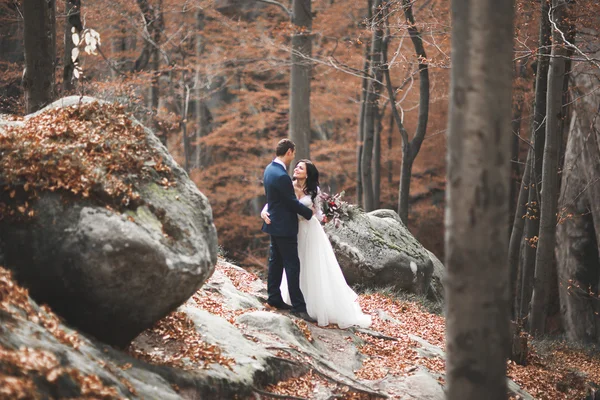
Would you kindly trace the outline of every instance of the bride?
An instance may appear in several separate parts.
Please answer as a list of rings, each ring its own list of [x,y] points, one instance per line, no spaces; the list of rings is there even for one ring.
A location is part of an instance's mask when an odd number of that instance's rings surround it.
[[[336,324],[342,329],[354,325],[366,328],[371,325],[371,317],[363,313],[357,301],[358,296],[347,284],[326,234],[320,223],[323,219],[319,196],[319,174],[317,169],[310,160],[300,160],[295,166],[293,174],[296,195],[300,202],[307,206],[313,208],[314,214],[310,221],[299,217],[298,240],[298,254],[300,262],[300,288],[304,296],[308,315],[315,319],[320,326],[326,326],[330,324]],[[287,287],[287,281],[284,273],[281,287],[282,297],[287,304],[291,304]],[[266,223],[270,224],[268,209],[266,204],[260,215]]]

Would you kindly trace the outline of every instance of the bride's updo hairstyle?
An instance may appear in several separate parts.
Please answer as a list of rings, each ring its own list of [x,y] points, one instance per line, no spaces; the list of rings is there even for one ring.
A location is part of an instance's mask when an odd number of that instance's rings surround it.
[[[306,159],[302,159],[297,162],[296,166],[300,163],[305,163],[306,171],[306,179],[304,187],[304,193],[311,195],[311,199],[313,203],[318,193],[319,179],[319,173],[316,167],[310,160]]]

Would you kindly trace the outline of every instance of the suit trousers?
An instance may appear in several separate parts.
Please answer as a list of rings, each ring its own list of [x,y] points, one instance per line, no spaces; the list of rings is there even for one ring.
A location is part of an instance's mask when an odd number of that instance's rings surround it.
[[[306,312],[306,306],[303,294],[300,289],[299,279],[300,273],[300,262],[298,256],[298,247],[297,236],[270,236],[271,240],[270,245],[270,252],[268,264],[268,280],[267,284],[268,298],[268,303],[272,305],[278,305],[283,303],[280,287],[284,269],[286,274],[290,299],[292,303],[292,311],[297,312]]]

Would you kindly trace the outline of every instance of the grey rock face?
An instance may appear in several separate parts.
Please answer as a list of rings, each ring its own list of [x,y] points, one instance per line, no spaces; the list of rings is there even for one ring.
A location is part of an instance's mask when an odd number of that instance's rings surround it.
[[[446,275],[446,271],[445,267],[441,261],[431,252],[428,249],[427,252],[433,264],[433,270],[432,277],[428,294],[433,300],[439,302],[443,302],[444,296],[444,283]]]
[[[333,223],[326,224],[325,229],[331,242],[340,265],[349,284],[360,284],[370,288],[385,287],[392,287],[418,294],[427,294],[433,271],[433,264],[426,249],[418,242],[401,221],[397,213],[391,210],[377,210],[369,213],[358,213],[349,220],[345,220],[336,228]]]
[[[591,69],[584,65],[575,65],[571,74],[572,86],[578,101],[573,105],[566,149],[558,207],[559,211],[556,232],[556,260],[559,283],[559,290],[562,318],[568,338],[575,342],[591,342],[600,343],[600,303],[595,295],[588,295],[586,287],[598,291],[599,285],[600,260],[598,250],[600,246],[600,185],[597,180],[600,175],[600,121],[598,117],[598,104],[600,104],[600,95],[597,90],[600,73],[597,69]],[[576,45],[582,45],[587,41],[587,33],[576,39]],[[591,56],[595,58],[600,56],[600,49],[590,47]]]
[[[141,205],[124,213],[113,211],[87,200],[72,199],[65,201],[58,193],[40,192],[39,197],[31,206],[35,211],[36,217],[26,223],[5,221],[0,222],[0,239],[6,267],[12,269],[17,280],[29,289],[32,297],[39,302],[48,304],[71,325],[109,344],[125,346],[138,334],[187,300],[212,273],[217,257],[217,237],[208,200],[175,162],[153,133],[145,129],[147,143],[158,152],[165,164],[171,168],[176,185],[168,188],[149,181],[136,180],[135,184],[142,200]],[[43,113],[49,108],[64,107],[82,102],[91,102],[95,99],[73,96],[57,101],[38,113]]]

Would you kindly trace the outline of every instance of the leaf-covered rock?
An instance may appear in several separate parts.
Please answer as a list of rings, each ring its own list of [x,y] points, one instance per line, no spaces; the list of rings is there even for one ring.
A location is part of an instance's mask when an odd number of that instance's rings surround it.
[[[153,133],[125,113],[121,107],[87,98],[72,96],[58,101],[21,121],[3,122],[0,126],[0,150],[2,154],[0,174],[0,244],[6,266],[14,271],[16,279],[27,287],[35,300],[48,304],[71,324],[109,344],[125,346],[137,335],[188,299],[212,273],[217,255],[217,237],[208,200],[175,162]]]

